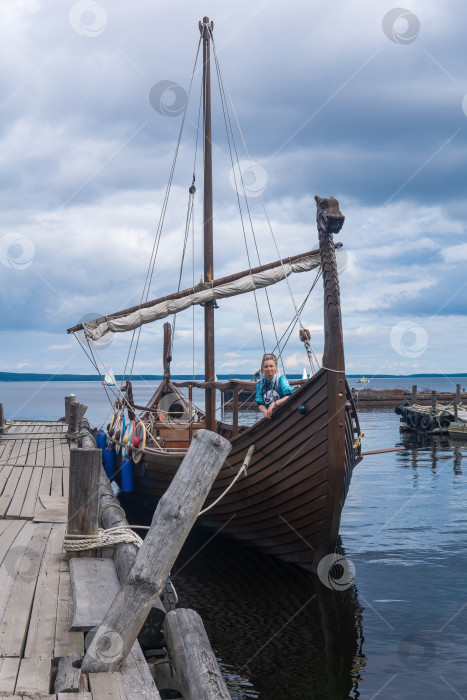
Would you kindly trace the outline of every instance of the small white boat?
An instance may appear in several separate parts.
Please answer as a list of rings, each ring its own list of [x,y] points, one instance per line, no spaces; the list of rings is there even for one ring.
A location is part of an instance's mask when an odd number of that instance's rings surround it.
[[[111,368],[105,375],[104,381],[103,382],[104,386],[115,386],[116,382],[114,374]]]
[[[363,376],[361,378],[357,380],[357,383],[368,383],[371,381]]]

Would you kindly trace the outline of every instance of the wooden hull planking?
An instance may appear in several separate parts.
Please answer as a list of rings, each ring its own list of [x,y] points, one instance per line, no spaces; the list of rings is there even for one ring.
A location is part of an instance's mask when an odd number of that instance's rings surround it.
[[[299,388],[277,412],[271,420],[263,419],[234,437],[228,436],[229,428],[226,424],[219,425],[219,432],[232,441],[232,450],[215,481],[204,507],[208,507],[224,492],[238,472],[251,445],[256,446],[246,477],[242,476],[227,494],[199,520],[199,524],[258,548],[267,553],[314,571],[323,556],[334,551],[337,539],[341,512],[359,450],[353,447],[358,424],[354,408],[345,409],[350,397],[343,375],[322,369]],[[157,502],[169,485],[187,450],[168,452],[152,449],[135,468],[134,493],[141,501]],[[299,406],[306,406],[306,412],[302,415],[298,410]]]

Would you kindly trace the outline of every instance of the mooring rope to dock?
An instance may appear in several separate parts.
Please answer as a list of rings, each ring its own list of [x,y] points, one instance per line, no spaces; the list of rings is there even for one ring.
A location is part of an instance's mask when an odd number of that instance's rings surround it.
[[[119,526],[107,529],[99,528],[97,535],[75,535],[66,533],[64,539],[64,547],[65,551],[76,551],[113,546],[122,543],[131,543],[135,545],[139,548],[144,541],[128,526]]]
[[[218,503],[228,492],[233,486],[243,473],[247,476],[247,469],[251,460],[251,458],[255,450],[255,446],[251,445],[246,455],[243,463],[239,471],[230,484],[218,498],[211,504],[200,512],[198,517],[202,515],[208,511]]]

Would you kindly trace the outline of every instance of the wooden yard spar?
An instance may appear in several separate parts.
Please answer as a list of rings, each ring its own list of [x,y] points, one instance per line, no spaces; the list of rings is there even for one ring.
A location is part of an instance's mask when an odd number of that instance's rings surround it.
[[[210,52],[213,24],[205,17],[200,25],[203,54],[204,202],[204,278],[201,284],[68,329],[71,333],[83,329],[88,343],[110,332],[123,332],[166,317],[194,305],[204,305],[205,382],[174,382],[170,376],[169,350],[164,355],[164,380],[145,407],[131,405],[128,412],[139,411],[139,421],[146,426],[149,436],[145,449],[134,448],[134,495],[142,501],[158,502],[171,483],[197,431],[206,427],[232,442],[232,451],[221,468],[206,501],[200,524],[286,560],[315,572],[323,556],[335,550],[342,508],[355,464],[361,459],[360,430],[353,400],[346,382],[339,284],[335,252],[334,234],[340,231],[344,222],[337,200],[316,197],[319,249],[253,268],[216,280],[213,271],[213,209],[211,135]],[[286,279],[291,273],[308,271],[321,265],[323,279],[325,341],[322,368],[306,380],[299,382],[293,395],[275,411],[271,420],[264,418],[251,427],[239,425],[239,391],[244,388],[254,391],[255,384],[238,380],[222,383],[216,381],[214,365],[214,309],[216,300],[256,290]],[[222,387],[233,389],[232,423],[216,420],[216,390]],[[193,409],[192,392],[197,386],[205,391],[205,413]],[[246,476],[232,482],[240,472],[247,454],[251,459]],[[109,437],[120,444],[124,435],[112,429]],[[170,325],[165,324],[165,349],[170,347]],[[116,417],[122,417],[123,402],[118,402]],[[159,408],[165,399],[169,402],[168,410]],[[180,388],[188,388],[188,401]]]

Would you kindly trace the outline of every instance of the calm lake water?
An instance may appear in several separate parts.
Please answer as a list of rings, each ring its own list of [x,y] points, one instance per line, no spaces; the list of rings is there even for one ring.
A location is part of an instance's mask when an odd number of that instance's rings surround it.
[[[467,698],[466,640],[467,618],[467,485],[467,444],[458,442],[401,437],[399,418],[392,410],[360,410],[364,451],[404,444],[403,451],[365,457],[355,470],[340,524],[343,554],[355,566],[355,584],[337,593],[296,569],[202,531],[192,531],[171,574],[181,603],[199,611],[229,684],[233,700],[342,700],[362,698],[366,700],[430,700]],[[107,408],[100,385],[85,382],[75,384],[51,383],[40,389],[36,383],[0,384],[0,396],[7,418],[56,418],[63,414],[63,396],[72,392],[89,407],[88,414],[95,423],[102,424]],[[125,503],[130,522],[143,525],[152,516]],[[441,379],[408,379],[407,383],[446,391]],[[149,397],[155,386],[136,385],[135,394],[139,403]],[[378,380],[393,389],[396,380]]]

